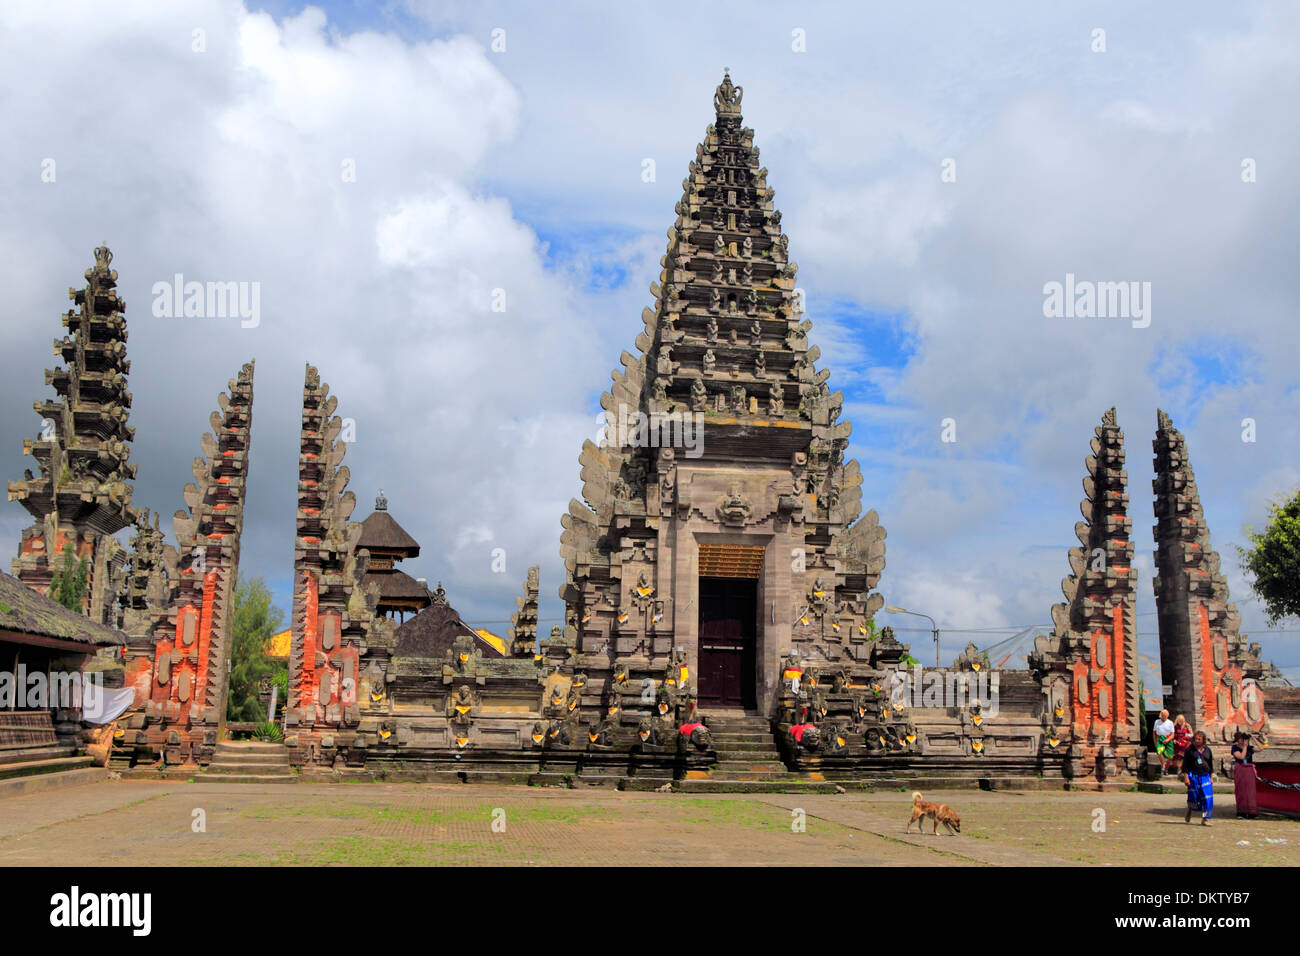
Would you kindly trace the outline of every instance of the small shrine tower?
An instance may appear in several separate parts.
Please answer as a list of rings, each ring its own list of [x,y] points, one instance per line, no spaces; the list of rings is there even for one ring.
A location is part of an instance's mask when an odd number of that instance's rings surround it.
[[[376,499],[374,512],[362,522],[362,532],[356,547],[370,551],[370,559],[364,579],[364,586],[367,591],[371,582],[379,584],[379,600],[376,610],[379,615],[404,620],[408,614],[417,614],[432,603],[433,597],[426,584],[413,578],[394,566],[405,558],[419,557],[420,549],[419,543],[403,529],[387,510],[387,500],[381,490]]]

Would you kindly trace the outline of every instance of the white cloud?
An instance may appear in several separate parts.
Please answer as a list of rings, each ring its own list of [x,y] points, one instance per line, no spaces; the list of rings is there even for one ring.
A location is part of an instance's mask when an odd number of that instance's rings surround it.
[[[1147,21],[1120,3],[1103,8],[1109,52],[1089,52],[1092,19],[1036,3],[1017,4],[995,25],[967,9],[800,10],[809,53],[791,53],[783,7],[763,4],[722,31],[683,31],[691,5],[605,8],[572,18],[529,7],[411,6],[432,25],[430,36],[338,30],[314,9],[278,23],[231,0],[204,0],[180,8],[124,3],[107,19],[91,4],[9,6],[0,11],[0,47],[8,97],[0,239],[13,280],[0,337],[14,371],[0,386],[8,437],[0,451],[10,477],[25,467],[17,450],[67,285],[76,283],[95,242],[111,241],[128,303],[139,503],[173,510],[215,392],[250,354],[259,356],[247,568],[280,575],[290,562],[297,399],[303,360],[316,362],[360,430],[349,460],[364,515],[372,486],[384,485],[394,514],[427,548],[415,573],[444,580],[462,612],[504,619],[527,564],[542,562],[544,599],[558,583],[558,517],[578,487],[576,454],[591,430],[591,400],[636,335],[686,167],[712,116],[710,97],[723,65],[731,65],[781,208],[833,389],[870,378],[886,397],[848,395],[859,437],[889,430],[886,447],[859,447],[891,547],[883,588],[975,623],[1044,620],[1066,568],[1086,447],[1102,411],[1116,404],[1126,437],[1137,547],[1149,550],[1149,443],[1158,404],[1186,431],[1217,547],[1227,555],[1243,524],[1261,522],[1268,497],[1296,480],[1300,427],[1294,395],[1297,218],[1300,147],[1290,117],[1300,84],[1294,58],[1300,19],[1285,2]],[[147,319],[148,285],[175,273],[263,282],[263,328],[248,333]],[[1041,287],[1065,276],[1152,282],[1153,325],[1043,319]],[[824,311],[838,302],[900,319],[905,356]],[[1198,350],[1227,339],[1250,366],[1241,379],[1207,384]],[[487,574],[484,528],[511,555],[508,582]],[[1243,449],[1237,424],[1247,414],[1261,422],[1259,443]],[[959,445],[940,447],[938,421],[958,418]],[[597,290],[594,275],[623,267],[628,283]],[[39,184],[40,159],[59,159],[58,185]],[[508,53],[488,52],[493,27],[507,29]],[[1259,182],[1241,183],[1242,158],[1257,160]],[[956,158],[958,182],[940,182],[940,161]],[[206,53],[190,51],[194,26],[207,29]],[[506,288],[507,312],[491,311],[491,289]],[[642,158],[657,160],[657,181],[641,182]],[[356,182],[341,180],[344,160],[355,159]]]

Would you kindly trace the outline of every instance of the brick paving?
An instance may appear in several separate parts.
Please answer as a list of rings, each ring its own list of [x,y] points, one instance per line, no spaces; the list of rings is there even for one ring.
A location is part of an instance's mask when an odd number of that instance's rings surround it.
[[[396,784],[247,785],[116,780],[0,799],[0,865],[655,865],[1023,865],[1027,864],[1300,865],[1300,821],[1275,818],[1245,822],[1233,819],[1229,795],[1225,816],[1210,829],[1183,825],[1181,795],[981,792],[927,792],[927,798],[951,804],[963,817],[962,835],[904,835],[910,795],[898,792],[831,795],[691,795],[487,786]],[[1097,809],[1105,812],[1105,832],[1094,831]]]

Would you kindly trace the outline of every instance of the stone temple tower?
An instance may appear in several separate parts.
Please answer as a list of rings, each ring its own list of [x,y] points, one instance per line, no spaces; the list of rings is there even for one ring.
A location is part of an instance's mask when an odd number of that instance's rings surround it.
[[[110,268],[113,256],[105,245],[94,250],[94,265],[84,273],[85,287],[67,290],[74,307],[61,317],[68,334],[54,341],[54,354],[63,360],[64,367],[45,371],[45,383],[53,386],[57,397],[33,403],[42,423],[39,438],[24,440],[24,452],[37,460],[39,476],[28,470],[23,480],[8,483],[8,500],[17,501],[33,516],[34,524],[22,532],[19,554],[12,562],[12,573],[34,589],[47,593],[55,574],[63,569],[66,548],[70,543],[76,561],[86,560],[89,572],[83,611],[98,623],[115,626],[118,591],[124,574],[126,551],[112,535],[136,522],[137,515],[131,503],[136,466],[127,462],[134,431],[127,423],[131,400],[127,380],[125,304],[116,292],[117,272]]]
[[[702,709],[773,711],[782,657],[794,650],[807,660],[866,660],[871,617],[884,601],[872,592],[884,567],[884,532],[874,511],[860,518],[860,468],[844,457],[852,426],[839,420],[844,397],[830,391],[810,331],[768,175],[741,115],[742,90],[725,75],[714,96],[714,119],[691,161],[658,281],[650,286],[656,304],[642,312],[643,328],[602,400],[607,422],[605,441],[585,443],[581,454],[582,500],[572,500],[562,536],[568,626],[563,634],[592,676],[661,675],[670,661],[685,665]]]
[[[1211,540],[1184,437],[1164,411],[1158,410],[1154,454],[1156,577],[1154,581],[1163,679],[1172,689],[1163,702],[1174,713],[1183,713],[1197,730],[1205,730],[1212,744],[1230,741],[1238,730],[1260,735],[1269,729],[1264,697],[1257,683],[1263,672],[1259,645],[1248,642],[1240,633],[1240,615],[1230,598],[1227,582]]]

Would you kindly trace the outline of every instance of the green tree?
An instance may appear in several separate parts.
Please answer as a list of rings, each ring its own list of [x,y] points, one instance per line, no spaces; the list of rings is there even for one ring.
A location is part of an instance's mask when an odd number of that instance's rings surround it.
[[[271,636],[282,629],[283,612],[272,604],[270,592],[260,577],[249,581],[241,579],[237,589],[232,624],[232,654],[227,706],[227,719],[233,722],[261,722],[267,719],[266,709],[259,699],[261,680],[275,670],[275,665],[268,657]]]
[[[1270,506],[1269,522],[1262,532],[1246,529],[1251,544],[1249,548],[1238,547],[1243,569],[1253,580],[1252,588],[1263,603],[1270,625],[1275,625],[1283,618],[1300,615],[1300,488],[1287,501],[1276,502]]]
[[[89,565],[85,558],[77,559],[72,543],[68,541],[65,545],[61,570],[55,572],[50,584],[50,596],[64,607],[80,613],[84,611],[84,602],[89,576]]]

